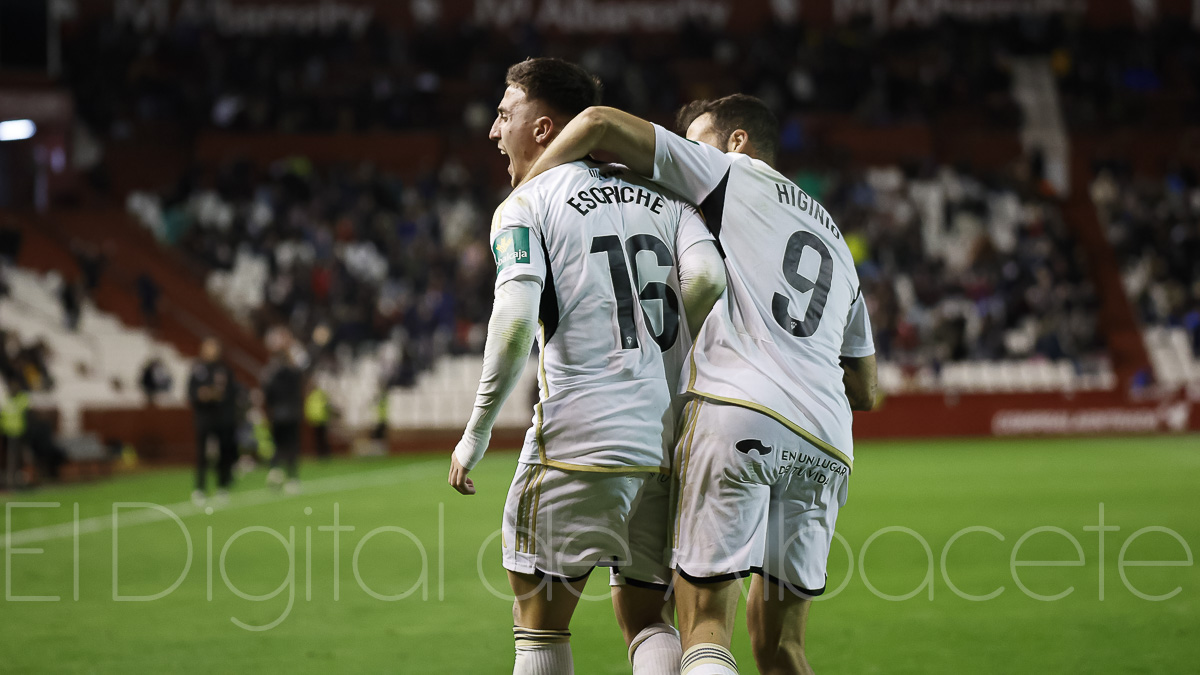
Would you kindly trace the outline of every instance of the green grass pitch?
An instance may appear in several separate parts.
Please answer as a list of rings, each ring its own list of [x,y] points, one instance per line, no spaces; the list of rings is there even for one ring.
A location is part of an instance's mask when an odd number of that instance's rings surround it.
[[[511,673],[511,617],[496,531],[516,455],[494,451],[472,475],[480,494],[463,498],[446,487],[447,454],[305,465],[305,494],[288,498],[263,491],[261,470],[242,478],[230,504],[209,514],[182,505],[190,489],[187,470],[148,472],[98,483],[6,496],[6,599],[0,607],[0,671],[16,673]],[[1200,673],[1200,572],[1195,565],[1119,566],[1123,548],[1125,561],[1192,561],[1200,544],[1200,437],[862,443],[829,566],[829,598],[813,605],[808,638],[811,662],[821,673]],[[596,574],[572,626],[576,670],[583,675],[630,672],[607,598],[606,575]],[[147,508],[123,508],[115,538],[111,519],[116,502],[147,502],[176,508],[179,521]],[[744,672],[754,672],[744,625],[738,625],[733,649]],[[343,528],[336,563],[332,531],[335,508]],[[1084,562],[1046,566],[1011,566],[1016,561]],[[1098,530],[1102,504],[1106,528],[1102,557]],[[74,536],[73,513],[78,503],[80,533]]]

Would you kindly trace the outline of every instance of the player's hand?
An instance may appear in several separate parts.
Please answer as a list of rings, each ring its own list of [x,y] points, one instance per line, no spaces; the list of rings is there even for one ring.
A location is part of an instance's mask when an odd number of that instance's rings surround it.
[[[452,454],[452,458],[451,467],[449,473],[448,482],[455,490],[464,495],[474,495],[476,492],[473,482],[467,475],[469,470],[462,466],[459,462],[456,456]]]

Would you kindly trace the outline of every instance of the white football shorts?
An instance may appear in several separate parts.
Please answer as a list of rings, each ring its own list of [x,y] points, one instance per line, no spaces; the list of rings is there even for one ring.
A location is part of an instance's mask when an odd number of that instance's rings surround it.
[[[658,499],[658,486],[668,484],[656,474],[645,472],[629,473],[570,471],[539,464],[519,463],[505,505],[502,528],[503,566],[510,571],[572,581],[585,577],[597,566],[607,566],[619,571],[622,581],[634,584],[665,585],[669,579],[667,535],[669,529],[668,498]],[[654,497],[648,503],[662,509],[657,544],[651,543],[651,535],[635,525],[643,519],[638,506],[648,494]]]
[[[801,596],[817,596],[825,591],[826,567],[837,515],[847,496],[849,469],[844,463],[828,455],[773,418],[744,407],[693,399],[686,409],[686,419],[674,455],[679,478],[679,491],[673,538],[673,565],[682,577],[694,583],[717,582],[757,573]]]

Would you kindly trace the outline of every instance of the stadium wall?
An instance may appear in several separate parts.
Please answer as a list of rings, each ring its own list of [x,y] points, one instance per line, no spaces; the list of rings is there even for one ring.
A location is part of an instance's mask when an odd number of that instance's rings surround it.
[[[1137,398],[1114,392],[979,394],[905,394],[886,397],[875,411],[855,414],[855,438],[860,440],[971,437],[1099,436],[1200,432],[1200,387],[1193,391]],[[152,464],[188,464],[194,459],[194,443],[191,410],[184,408],[161,408],[153,409],[87,409],[83,415],[83,428],[105,439],[132,443],[143,460]],[[388,448],[394,453],[449,451],[461,435],[460,427],[391,429]],[[525,435],[525,428],[502,428],[495,431],[491,446],[498,448],[519,448]],[[336,451],[346,451],[353,445],[353,433],[334,434]],[[311,436],[306,428],[303,439],[306,454],[311,451]]]

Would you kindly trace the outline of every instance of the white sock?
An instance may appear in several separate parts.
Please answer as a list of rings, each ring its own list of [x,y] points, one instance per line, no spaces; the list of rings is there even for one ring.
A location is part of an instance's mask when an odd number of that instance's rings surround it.
[[[570,631],[532,629],[515,626],[514,633],[516,648],[514,675],[574,675],[573,662],[569,641]]]
[[[736,663],[730,651],[723,646],[713,643],[701,643],[689,648],[682,658],[682,675],[738,675]]]
[[[672,626],[659,622],[644,629],[633,639],[629,649],[629,655],[634,675],[680,675],[682,648],[678,631]]]

